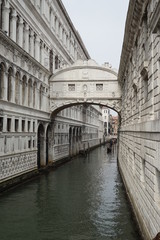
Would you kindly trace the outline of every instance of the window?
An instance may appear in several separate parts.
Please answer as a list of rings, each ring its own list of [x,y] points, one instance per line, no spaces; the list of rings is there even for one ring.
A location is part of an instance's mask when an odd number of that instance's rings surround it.
[[[53,73],[53,50],[50,50],[50,65],[49,63],[50,67],[50,72]]]
[[[145,181],[145,160],[144,159],[140,160],[142,161],[142,165],[141,176],[141,181],[144,185]]]
[[[26,81],[26,76],[23,76],[22,83],[22,105],[26,104],[25,103],[26,93],[26,83],[27,79]]]
[[[10,132],[11,130],[11,118],[8,118],[7,121],[7,131]]]
[[[144,98],[145,103],[148,99],[148,75],[144,78],[143,79],[143,86]]]
[[[31,148],[31,140],[28,140],[28,148]]]
[[[3,117],[0,117],[0,132],[4,131],[3,130]]]
[[[18,132],[18,130],[19,120],[17,119],[15,119],[15,131]]]
[[[143,94],[144,101],[145,103],[148,99],[148,95],[149,91],[148,86],[149,88],[148,70],[147,71],[148,67],[146,66],[144,66],[141,72],[142,80]]]
[[[68,91],[75,91],[75,84],[68,84]]]
[[[28,132],[30,132],[30,121],[28,121]]]
[[[3,95],[4,84],[4,80],[5,68],[3,64],[0,64],[0,99],[4,99],[3,98],[4,93]]]
[[[133,87],[134,93],[133,105],[135,105],[135,109],[137,109],[137,87],[134,83]]]
[[[58,69],[59,65],[59,60],[57,54],[55,57],[55,69]]]
[[[12,68],[9,68],[8,73],[8,85],[7,98],[8,101],[11,101],[12,95],[12,82],[13,72]]]
[[[96,91],[103,91],[103,84],[96,84]]]
[[[25,120],[22,120],[22,130],[24,133],[25,129]]]

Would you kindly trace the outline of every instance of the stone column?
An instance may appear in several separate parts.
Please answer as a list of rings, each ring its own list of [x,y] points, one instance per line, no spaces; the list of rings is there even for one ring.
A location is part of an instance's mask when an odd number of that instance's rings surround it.
[[[24,36],[24,50],[27,52],[29,52],[29,27],[27,23],[25,23]]]
[[[7,132],[7,115],[4,115],[3,120],[3,132]]]
[[[17,13],[15,9],[12,9],[11,19],[10,22],[11,20],[10,25],[10,38],[14,41],[16,42],[16,36],[17,28],[16,30],[17,24]]]
[[[21,47],[23,47],[23,20],[20,16],[18,25],[17,40],[17,44]]]
[[[53,50],[53,73],[55,69],[55,58],[56,54]]]
[[[2,8],[2,29],[8,36],[9,34],[9,11],[10,13],[9,4],[7,0],[6,2]]]
[[[41,7],[40,12],[43,16],[45,13],[45,1],[43,0],[42,1],[41,3],[43,4],[39,7]]]
[[[39,109],[39,88],[37,84],[37,88],[35,90],[35,108],[38,109]]]
[[[60,23],[60,39],[62,42],[62,34],[63,28],[62,30],[62,25]]]
[[[56,35],[60,34],[58,33],[59,29],[59,21],[57,17],[55,29]]]
[[[31,81],[29,81],[28,84],[28,105],[29,107],[33,107],[33,85]]]
[[[35,43],[35,58],[38,62],[40,59],[40,40],[39,36],[36,36]]]
[[[53,11],[51,11],[51,15],[50,24],[51,29],[53,32],[54,19]]]
[[[34,32],[32,29],[30,32],[30,53],[33,58],[34,56]]]

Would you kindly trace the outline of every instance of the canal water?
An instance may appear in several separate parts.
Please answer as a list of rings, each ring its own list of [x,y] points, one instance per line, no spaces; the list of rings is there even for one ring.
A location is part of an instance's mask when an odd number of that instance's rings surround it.
[[[123,185],[117,167],[117,163],[116,146],[113,146],[112,153],[107,154],[107,147],[101,147],[94,150],[85,157],[78,157],[53,171],[39,177],[31,182],[22,185],[0,196],[0,239],[3,240],[112,240],[141,240],[128,203]]]

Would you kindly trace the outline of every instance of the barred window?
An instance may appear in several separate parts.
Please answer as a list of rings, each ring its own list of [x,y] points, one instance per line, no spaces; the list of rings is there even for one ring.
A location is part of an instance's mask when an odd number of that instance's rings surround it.
[[[75,84],[68,84],[68,90],[71,91],[75,91]]]
[[[103,91],[103,84],[96,84],[96,90],[99,91]]]

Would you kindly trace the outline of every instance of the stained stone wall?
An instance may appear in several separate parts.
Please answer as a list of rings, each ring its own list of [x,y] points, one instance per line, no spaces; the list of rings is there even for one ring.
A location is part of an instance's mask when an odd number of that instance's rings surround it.
[[[122,52],[118,78],[122,88],[122,101],[121,124],[119,135],[119,152],[118,156],[120,169],[138,220],[145,239],[152,239],[160,230],[160,143],[160,60],[160,24],[160,1],[136,1],[131,0],[129,6]]]

